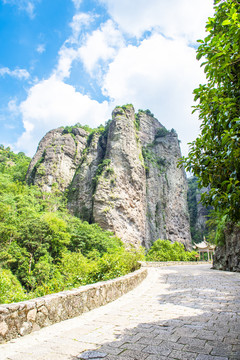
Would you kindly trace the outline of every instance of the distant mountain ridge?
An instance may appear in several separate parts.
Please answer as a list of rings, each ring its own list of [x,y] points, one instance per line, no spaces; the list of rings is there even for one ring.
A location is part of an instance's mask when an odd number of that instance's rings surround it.
[[[104,229],[111,230],[125,242],[138,247],[142,245],[149,248],[153,242],[159,238],[182,242],[188,249],[191,245],[191,240],[187,199],[187,181],[184,169],[176,167],[181,153],[178,138],[174,130],[168,131],[153,115],[149,110],[135,113],[134,107],[130,104],[120,107],[116,107],[113,112],[111,121],[105,126],[89,132],[85,127],[76,127],[58,128],[47,133],[40,142],[37,151],[30,164],[27,175],[28,183],[36,184],[48,192],[57,187],[60,191],[68,190],[68,207],[71,212],[82,219],[91,223],[96,222]]]

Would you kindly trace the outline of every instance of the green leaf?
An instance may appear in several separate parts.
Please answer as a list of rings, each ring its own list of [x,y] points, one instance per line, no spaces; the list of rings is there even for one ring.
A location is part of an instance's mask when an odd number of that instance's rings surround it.
[[[222,23],[223,26],[228,25],[232,24],[231,23],[231,21],[229,20],[224,20]]]

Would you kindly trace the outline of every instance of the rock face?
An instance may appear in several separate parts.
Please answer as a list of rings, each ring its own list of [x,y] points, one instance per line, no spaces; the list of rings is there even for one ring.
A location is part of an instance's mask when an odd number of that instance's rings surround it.
[[[65,190],[72,180],[73,177],[80,160],[83,150],[86,145],[88,133],[84,130],[80,128],[72,128],[70,132],[63,128],[58,128],[47,133],[40,142],[37,151],[30,164],[27,174],[27,183],[39,185],[44,191],[49,192],[53,189],[51,188],[56,186],[61,190]]]
[[[235,226],[228,225],[227,229],[225,231],[225,244],[222,246],[217,246],[214,257],[213,262],[213,268],[218,270],[222,270],[240,272],[240,226],[235,225]]]
[[[177,135],[175,131],[167,132],[165,128],[154,118],[144,113],[139,113],[140,129],[140,136],[146,170],[146,215],[147,219],[146,224],[146,246],[151,245],[151,239],[155,240],[159,238],[182,242],[187,247],[189,247],[190,237],[189,218],[187,200],[187,182],[185,173],[183,169],[176,166],[181,155],[180,148]]]
[[[209,215],[211,208],[204,207],[201,201],[201,197],[202,193],[208,192],[208,189],[206,188],[201,188],[197,194],[196,193],[197,211],[196,225],[195,223],[196,228],[200,233],[205,234],[207,231],[207,220],[209,219]]]
[[[135,115],[133,107],[127,107],[126,109],[120,108],[116,108],[113,112],[113,120],[110,125],[107,140],[105,159],[109,159],[108,163],[98,180],[93,201],[93,218],[102,228],[111,230],[119,236],[124,242],[133,244],[139,246],[144,242],[146,231],[146,183],[145,170],[143,161],[140,141],[137,135],[137,131],[134,123]]]
[[[210,213],[212,209],[211,207],[206,207],[202,204],[201,199],[202,194],[207,192],[210,190],[207,188],[199,188],[198,181],[197,177],[188,178],[188,205],[190,216],[191,234],[193,242],[197,243],[202,242],[209,232],[209,230],[207,222],[210,217]]]
[[[191,241],[187,200],[187,180],[183,169],[177,167],[178,160],[181,155],[177,135],[174,130],[170,132],[154,118],[150,111],[140,111],[136,115],[132,105],[114,108],[112,121],[103,129],[98,129],[88,136],[82,129],[74,129],[78,134],[74,137],[70,134],[64,134],[64,129],[58,129],[48,133],[39,144],[38,150],[30,166],[28,173],[28,180],[44,187],[49,191],[55,182],[62,190],[69,187],[68,208],[74,214],[84,220],[97,223],[104,229],[111,230],[125,242],[137,246],[142,245],[149,248],[153,242],[159,238],[182,242],[189,249]],[[40,166],[44,167],[45,174],[39,174]]]
[[[103,160],[105,151],[105,146],[103,145],[103,141],[100,141],[100,134],[96,132],[91,137],[88,142],[84,155],[82,157],[78,167],[73,178],[71,185],[69,188],[68,205],[69,210],[75,215],[85,221],[93,222],[93,198],[96,186],[95,182],[96,182],[95,178],[99,166]]]

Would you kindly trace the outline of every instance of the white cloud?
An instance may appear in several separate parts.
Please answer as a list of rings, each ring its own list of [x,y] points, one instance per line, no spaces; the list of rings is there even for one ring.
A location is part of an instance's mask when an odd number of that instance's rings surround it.
[[[35,12],[34,14],[35,8],[35,4],[42,0],[2,0],[4,4],[16,5],[19,9],[27,12],[28,15],[32,20],[35,16]]]
[[[22,116],[25,131],[19,139],[16,145],[17,149],[21,149],[30,155],[33,155],[36,150],[36,145],[45,134],[48,131],[52,128],[56,128],[60,126],[72,125],[78,122],[82,124],[87,124],[94,127],[98,126],[100,123],[104,123],[109,116],[109,108],[107,102],[99,103],[76,91],[74,87],[70,86],[59,80],[54,75],[48,79],[40,82],[32,87],[29,91],[27,99],[21,103],[19,108]]]
[[[59,79],[64,80],[62,79],[67,78],[71,75],[70,74],[72,63],[77,57],[78,55],[77,51],[73,48],[71,47],[67,47],[67,44],[64,44],[60,50],[59,53],[59,57],[58,64],[55,70],[54,69],[54,73]]]
[[[148,0],[146,3],[146,0],[123,0],[119,1],[113,0],[99,0],[106,5],[111,16],[117,22],[124,32],[129,33],[130,35],[139,37],[146,31],[150,31],[155,28],[162,32],[165,36],[176,37],[180,36],[185,37],[190,41],[195,41],[199,38],[204,36],[204,26],[207,19],[213,12],[213,0]]]
[[[79,55],[78,51],[79,45],[79,37],[80,33],[84,26],[88,26],[91,22],[92,18],[90,15],[82,13],[78,13],[73,16],[72,22],[69,24],[72,29],[72,34],[64,43],[58,52],[58,56],[59,56],[57,65],[53,72],[60,80],[67,79],[70,75],[72,64],[74,60],[79,59]]]
[[[18,115],[19,111],[19,110],[16,99],[13,99],[9,101],[8,104],[8,109],[10,113],[14,115]]]
[[[30,76],[29,72],[25,69],[19,69],[11,70],[7,67],[2,67],[4,68],[0,68],[0,76],[3,76],[8,75],[16,78],[21,80],[23,79],[27,80]]]
[[[45,49],[45,44],[39,44],[36,49],[37,52],[41,54],[44,52],[45,52],[46,48]]]
[[[187,46],[184,41],[176,40],[169,40],[158,34],[154,34],[151,38],[143,40],[139,46],[129,46],[120,50],[114,61],[110,64],[108,72],[105,77],[103,88],[105,94],[114,100],[115,105],[119,105],[127,103],[133,103],[136,109],[142,108],[143,109],[149,108],[159,120],[165,126],[169,129],[175,128],[179,134],[180,139],[184,142],[184,151],[186,154],[186,143],[193,140],[198,131],[198,121],[191,114],[191,107],[193,103],[192,91],[200,82],[204,81],[204,76],[203,71],[196,60],[195,50]]]
[[[79,9],[82,2],[82,0],[72,0],[76,9],[78,10]]]
[[[107,61],[115,57],[119,48],[124,47],[124,40],[122,35],[111,20],[106,21],[108,22],[102,24],[100,29],[96,30],[91,34],[87,36],[86,42],[79,50],[79,55],[87,71],[91,74],[94,70],[97,64],[100,60]]]
[[[72,29],[72,33],[71,42],[76,42],[78,39],[80,32],[84,26],[88,26],[91,23],[93,19],[92,18],[89,14],[83,13],[78,13],[74,15],[72,21],[70,25]]]
[[[124,40],[122,35],[118,29],[117,29],[112,20],[109,20],[105,23],[101,24],[100,28],[87,35],[84,40],[84,45],[80,45],[79,35],[83,27],[90,25],[93,19],[90,15],[79,13],[74,16],[71,24],[72,30],[72,35],[65,42],[59,51],[58,55],[59,55],[58,63],[56,68],[53,73],[62,80],[70,76],[73,61],[78,60],[82,61],[87,72],[92,75],[95,70],[99,70],[97,76],[102,72],[101,66],[98,65],[100,61],[107,62],[115,57],[119,48],[124,47]]]
[[[25,9],[28,14],[30,17],[30,18],[34,18],[35,16],[34,12],[35,8],[34,4],[33,3],[29,1],[28,3],[27,1],[26,7]]]

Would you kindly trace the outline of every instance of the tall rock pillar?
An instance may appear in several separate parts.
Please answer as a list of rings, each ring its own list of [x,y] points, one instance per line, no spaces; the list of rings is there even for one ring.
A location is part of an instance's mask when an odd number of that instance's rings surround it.
[[[135,119],[135,114],[133,106],[128,105],[123,107],[117,107],[113,112],[113,119],[110,125],[107,142],[105,158],[105,168],[98,180],[94,197],[93,206],[93,217],[95,222],[105,229],[111,230],[125,242],[137,246],[145,242],[146,224],[145,218],[146,214],[146,182],[145,171],[140,140],[138,136]]]

